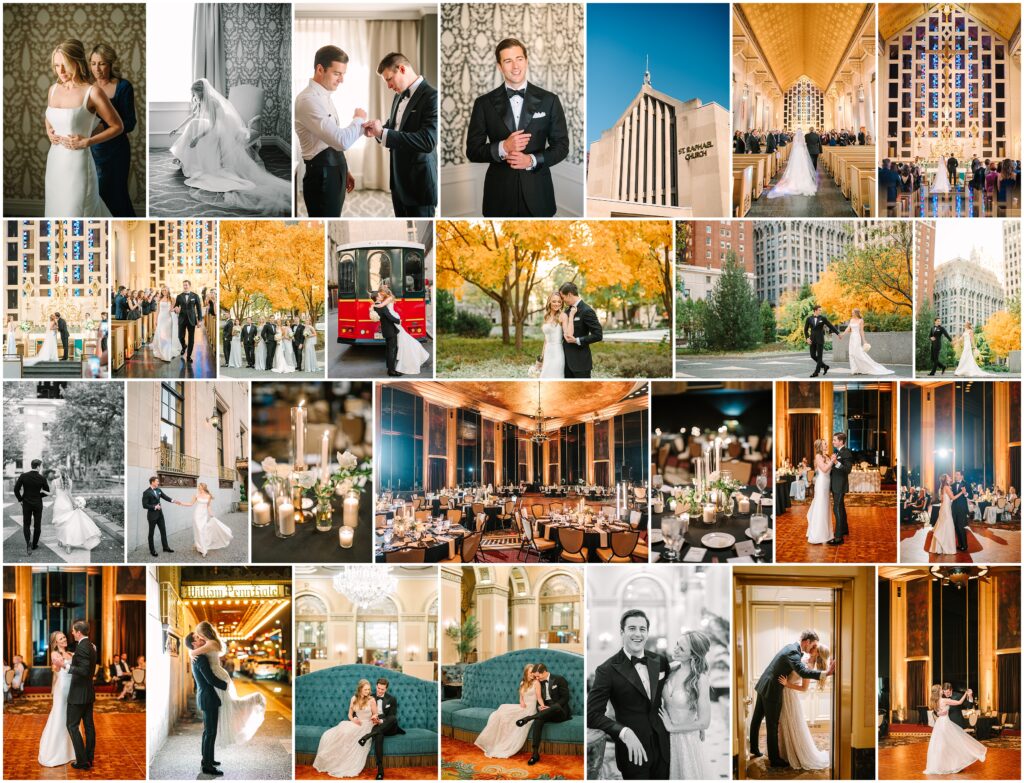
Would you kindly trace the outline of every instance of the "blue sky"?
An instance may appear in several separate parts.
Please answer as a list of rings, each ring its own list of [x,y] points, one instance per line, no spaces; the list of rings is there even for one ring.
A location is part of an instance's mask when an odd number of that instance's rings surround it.
[[[603,131],[610,128],[639,90],[643,81],[645,55],[649,55],[652,87],[682,101],[698,98],[705,102],[716,102],[729,110],[729,75],[730,71],[729,4],[616,4],[588,3],[587,11],[587,146],[597,140]]]

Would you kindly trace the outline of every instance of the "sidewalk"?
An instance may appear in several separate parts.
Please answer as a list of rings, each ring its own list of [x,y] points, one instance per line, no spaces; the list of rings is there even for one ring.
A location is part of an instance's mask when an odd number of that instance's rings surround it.
[[[232,541],[228,547],[209,551],[205,559],[195,549],[192,527],[168,535],[169,547],[175,551],[171,554],[160,551],[161,545],[158,529],[153,539],[159,555],[156,559],[150,553],[146,541],[129,553],[128,562],[149,564],[166,563],[193,563],[197,564],[212,563],[248,563],[249,556],[248,515],[244,513],[220,514],[217,518],[230,528],[233,534]],[[148,536],[148,524],[144,519],[135,523],[145,526],[144,530]]]

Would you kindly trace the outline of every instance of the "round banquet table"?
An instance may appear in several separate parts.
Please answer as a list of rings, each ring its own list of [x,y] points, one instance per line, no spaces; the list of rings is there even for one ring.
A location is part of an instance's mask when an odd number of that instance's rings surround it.
[[[740,514],[736,512],[730,517],[718,513],[716,524],[705,524],[702,518],[691,517],[690,524],[684,539],[684,544],[680,552],[680,563],[685,562],[686,554],[694,547],[704,548],[701,539],[710,532],[726,533],[732,535],[736,541],[753,541],[744,532],[749,526],[750,514]],[[652,561],[659,561],[665,546],[660,533],[662,517],[672,515],[667,512],[661,514],[651,513],[652,539],[658,539],[656,543],[652,541],[651,550],[658,555]],[[726,549],[706,549],[701,563],[727,563],[728,559],[737,556],[735,545]],[[767,539],[761,542],[762,557],[756,562],[773,562],[773,539]],[[770,529],[774,529],[774,521],[771,514],[771,497],[764,497],[767,504],[761,507],[768,517]],[[740,491],[748,495],[754,490],[744,486]]]
[[[424,536],[420,540],[401,543],[396,547],[394,539],[391,546],[385,549],[380,535],[376,536],[377,541],[374,552],[376,562],[382,563],[387,561],[386,555],[391,552],[399,551],[410,548],[421,548],[425,549],[424,563],[436,563],[451,556],[461,555],[463,540],[470,531],[460,526],[454,526],[445,534],[432,531],[425,532]],[[449,539],[454,543],[450,544]]]
[[[584,541],[583,546],[588,549],[588,562],[601,562],[596,553],[596,549],[610,546],[610,540],[612,532],[619,532],[623,530],[631,530],[627,525],[616,530],[605,530],[607,543],[601,544],[601,530],[595,527],[586,528],[584,532]],[[575,525],[563,525],[553,524],[549,521],[537,520],[537,536],[553,541],[560,546],[559,530],[564,527],[575,527]],[[644,531],[646,527],[646,521],[641,519],[639,530]]]

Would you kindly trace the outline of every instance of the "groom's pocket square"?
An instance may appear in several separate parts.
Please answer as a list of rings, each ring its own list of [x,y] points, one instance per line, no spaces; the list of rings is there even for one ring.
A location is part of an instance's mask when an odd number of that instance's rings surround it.
[[[662,680],[666,678],[667,674],[666,672],[659,672],[659,680]]]
[[[530,121],[546,117],[546,113],[544,112],[538,112],[534,114],[533,113],[532,120]]]

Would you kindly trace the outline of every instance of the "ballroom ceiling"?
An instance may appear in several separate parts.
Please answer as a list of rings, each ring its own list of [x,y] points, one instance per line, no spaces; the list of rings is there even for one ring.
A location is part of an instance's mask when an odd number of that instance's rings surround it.
[[[783,92],[789,89],[801,76],[805,75],[824,91],[828,88],[855,38],[859,33],[870,6],[865,3],[743,3],[736,6],[737,11],[746,21],[746,26]]]
[[[1016,3],[969,3],[955,5],[993,31],[1006,40],[1011,40],[1019,28],[1022,8]],[[894,4],[880,4],[879,11],[878,29],[881,40],[887,41],[928,12],[938,4],[896,3]]]

